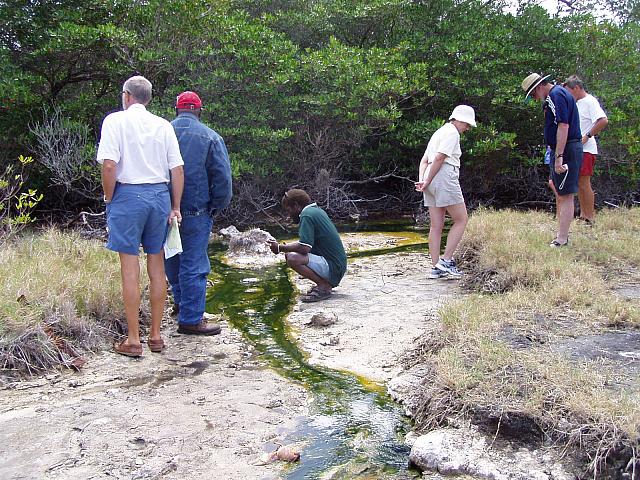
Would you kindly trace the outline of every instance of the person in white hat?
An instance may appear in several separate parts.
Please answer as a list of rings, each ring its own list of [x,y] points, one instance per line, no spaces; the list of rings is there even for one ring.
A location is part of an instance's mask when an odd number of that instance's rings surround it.
[[[462,154],[460,146],[460,134],[476,126],[474,109],[467,105],[458,105],[454,109],[447,123],[436,131],[431,138],[419,165],[419,180],[415,185],[416,190],[423,193],[424,203],[429,209],[430,222],[429,241],[429,249],[432,261],[432,267],[429,279],[449,278],[459,278],[463,275],[457,268],[453,255],[463,235],[468,219],[465,203],[459,181],[460,158]],[[448,235],[444,254],[440,258],[441,239],[446,213],[451,216],[453,223]]]
[[[557,206],[558,230],[555,239],[550,243],[550,247],[560,247],[568,245],[568,241],[570,225],[574,215],[574,197],[578,190],[578,179],[583,157],[578,109],[575,99],[569,91],[560,85],[556,85],[548,81],[549,75],[544,76],[536,73],[532,73],[523,80],[521,85],[526,97],[530,96],[536,100],[543,102],[545,118],[544,131],[544,141],[550,148],[551,157],[550,166],[550,177],[557,194]]]

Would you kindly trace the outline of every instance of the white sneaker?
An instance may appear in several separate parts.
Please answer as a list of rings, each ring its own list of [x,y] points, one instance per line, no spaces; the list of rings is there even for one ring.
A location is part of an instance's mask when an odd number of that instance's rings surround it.
[[[456,264],[454,260],[447,261],[441,258],[436,265],[435,268],[444,272],[448,273],[451,277],[455,278],[459,278],[464,274],[457,269]]]
[[[432,268],[430,273],[428,277],[430,279],[445,279],[449,277],[449,274],[446,272],[437,268]]]

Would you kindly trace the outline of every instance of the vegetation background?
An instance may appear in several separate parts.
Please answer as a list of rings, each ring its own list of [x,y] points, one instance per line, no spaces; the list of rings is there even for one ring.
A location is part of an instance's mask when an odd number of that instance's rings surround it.
[[[170,120],[176,94],[187,89],[198,91],[207,107],[202,118],[225,138],[230,152],[235,182],[235,199],[226,216],[234,222],[251,222],[270,213],[285,188],[296,185],[307,190],[335,216],[378,211],[414,211],[420,203],[411,183],[429,136],[445,121],[455,105],[465,103],[475,107],[480,126],[464,136],[463,188],[470,206],[482,205],[531,207],[549,202],[542,159],[542,113],[538,103],[525,104],[519,84],[530,71],[547,72],[560,81],[573,72],[583,77],[609,114],[610,124],[600,139],[602,155],[597,167],[599,202],[631,203],[637,199],[640,153],[640,96],[637,88],[640,63],[640,2],[636,0],[560,0],[557,15],[531,1],[421,0],[94,0],[3,0],[0,4],[0,170],[19,167],[18,155],[32,155],[29,187],[45,194],[39,210],[59,214],[101,209],[99,171],[94,158],[102,119],[119,108],[121,83],[132,74],[141,74],[153,81],[155,97],[149,109]]]

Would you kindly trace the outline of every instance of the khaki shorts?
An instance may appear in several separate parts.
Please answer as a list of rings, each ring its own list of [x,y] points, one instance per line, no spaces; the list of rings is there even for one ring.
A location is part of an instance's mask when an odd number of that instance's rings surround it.
[[[459,168],[446,163],[443,164],[433,180],[423,193],[424,199],[424,205],[428,207],[445,207],[454,205],[464,203],[464,199],[459,182]],[[432,165],[432,164],[429,165],[425,173],[425,179]]]

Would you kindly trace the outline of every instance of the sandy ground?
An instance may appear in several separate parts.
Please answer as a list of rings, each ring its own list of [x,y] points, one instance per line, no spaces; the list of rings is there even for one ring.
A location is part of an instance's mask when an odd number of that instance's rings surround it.
[[[280,465],[257,466],[253,465],[263,452],[275,448],[273,444],[294,427],[298,418],[306,413],[307,392],[257,363],[238,334],[226,327],[219,336],[206,338],[169,336],[169,347],[161,356],[146,352],[142,360],[132,360],[106,352],[91,359],[81,373],[55,373],[36,380],[11,384],[0,393],[0,479],[93,479],[104,478],[127,479],[277,479]]]
[[[146,351],[142,360],[130,360],[107,352],[90,358],[82,372],[57,372],[28,381],[0,382],[0,479],[211,479],[281,479],[282,465],[278,463],[262,466],[254,465],[263,453],[269,451],[305,418],[310,393],[267,369],[251,352],[239,333],[223,325],[222,335],[206,338],[178,336],[170,326],[164,329],[170,347],[160,356]],[[311,361],[333,368],[351,371],[383,384],[401,370],[398,360],[430,322],[440,304],[460,292],[455,281],[427,281],[428,259],[422,252],[360,258],[350,261],[347,275],[330,300],[313,304],[298,303],[289,317],[302,349],[309,353]],[[345,239],[350,249],[373,249],[396,244],[404,239],[378,235],[349,234]],[[336,316],[337,323],[324,327],[305,326],[316,312]],[[298,278],[295,283],[304,291],[309,285]]]
[[[402,253],[359,258],[349,262],[347,274],[330,299],[315,303],[298,303],[290,317],[290,321],[296,328],[297,336],[302,348],[310,354],[310,362],[327,366],[334,369],[348,370],[383,384],[401,372],[399,359],[432,322],[441,304],[461,293],[456,280],[427,280],[430,263],[424,253]],[[336,319],[336,323],[325,327],[308,325],[316,314]],[[313,284],[303,279],[295,278],[300,291],[304,292]]]

